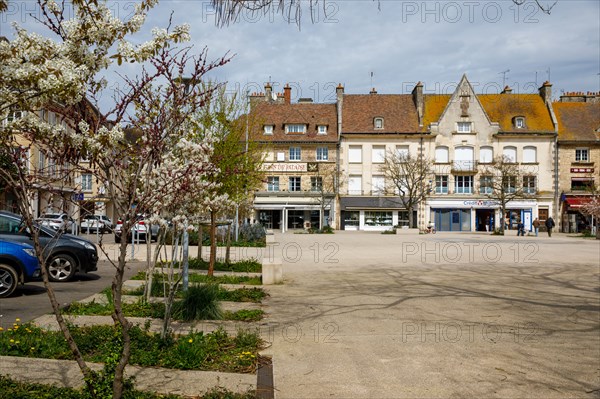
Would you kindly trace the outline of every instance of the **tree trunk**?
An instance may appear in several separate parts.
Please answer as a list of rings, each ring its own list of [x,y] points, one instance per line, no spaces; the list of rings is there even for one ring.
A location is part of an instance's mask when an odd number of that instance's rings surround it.
[[[213,276],[214,272],[214,268],[216,261],[216,211],[211,210],[211,214],[210,237],[210,253],[209,266],[207,276]]]
[[[66,321],[63,317],[58,300],[57,300],[53,286],[49,283],[49,279],[45,256],[44,256],[42,247],[39,240],[39,232],[37,233],[32,233],[32,243],[34,248],[35,254],[39,261],[43,283],[45,288],[59,327],[84,377],[87,382],[87,387],[90,393],[92,388],[90,385],[93,381],[93,375],[92,371],[86,363],[69,329]],[[33,217],[27,212],[23,212],[26,226],[33,232]],[[21,203],[26,203],[26,195],[19,195],[19,199]]]
[[[202,255],[203,237],[203,225],[201,224],[199,225],[198,240],[199,240],[198,245],[198,251],[197,255],[198,259],[202,260]]]
[[[230,263],[230,258],[231,238],[231,224],[229,224],[227,229],[226,248],[226,252],[225,263],[228,264]]]
[[[123,347],[115,371],[113,383],[113,398],[121,398],[123,393],[124,385],[124,372],[130,357],[131,344],[129,332],[132,324],[125,318],[122,308],[122,291],[123,277],[126,264],[123,257],[123,262],[121,262],[121,256],[112,284],[112,291],[114,306],[112,317],[115,323],[121,326],[121,331],[123,342]],[[124,256],[126,252],[126,248],[122,251]]]

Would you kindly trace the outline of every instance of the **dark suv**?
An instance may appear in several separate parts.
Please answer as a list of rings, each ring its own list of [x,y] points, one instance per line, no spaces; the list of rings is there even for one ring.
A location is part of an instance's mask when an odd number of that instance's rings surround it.
[[[98,255],[96,247],[93,243],[85,239],[69,234],[61,234],[49,228],[38,225],[40,242],[44,250],[50,281],[62,282],[71,280],[77,272],[89,272],[97,270]],[[26,228],[21,216],[12,213],[0,211],[0,240],[25,243],[33,245],[32,237]]]
[[[28,244],[0,240],[0,298],[8,297],[13,293],[19,284],[23,284],[27,282],[39,279],[40,273],[39,263],[32,246]]]

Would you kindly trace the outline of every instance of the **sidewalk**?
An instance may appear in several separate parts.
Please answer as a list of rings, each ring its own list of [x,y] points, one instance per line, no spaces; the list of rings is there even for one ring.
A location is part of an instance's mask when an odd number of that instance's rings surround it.
[[[434,235],[386,235],[357,232],[337,232],[333,235],[275,234],[280,248],[296,248],[284,258],[284,285],[271,287],[269,322],[276,326],[273,335],[274,380],[277,398],[428,398],[473,397],[517,398],[530,397],[559,398],[596,398],[600,385],[597,368],[600,351],[600,287],[598,273],[600,242],[558,234],[548,237],[495,236],[475,233],[441,233]]]

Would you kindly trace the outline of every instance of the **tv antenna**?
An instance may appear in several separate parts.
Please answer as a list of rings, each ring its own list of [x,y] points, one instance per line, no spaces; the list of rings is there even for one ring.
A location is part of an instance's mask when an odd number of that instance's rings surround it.
[[[374,72],[371,71],[370,74],[370,86],[373,87],[373,80]]]
[[[510,69],[508,69],[502,72],[498,73],[503,75],[503,81],[502,88],[503,90],[506,86],[506,76],[509,71],[510,73]]]

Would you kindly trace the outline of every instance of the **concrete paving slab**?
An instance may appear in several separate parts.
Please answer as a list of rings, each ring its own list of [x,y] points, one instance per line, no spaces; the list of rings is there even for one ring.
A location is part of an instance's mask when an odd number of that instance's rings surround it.
[[[191,371],[160,368],[144,368],[129,365],[126,369],[126,375],[135,378],[135,389],[163,394],[175,394],[188,396],[199,396],[217,387],[222,387],[233,392],[242,393],[256,389],[256,374],[243,374],[206,371]],[[68,360],[34,359],[17,357],[0,356],[0,374],[8,376],[13,379],[21,381],[41,383],[64,387],[83,387],[84,383],[82,375],[76,362]],[[95,363],[87,363],[94,370],[101,370],[103,365]]]
[[[599,398],[600,393],[600,242],[556,234],[551,237],[501,237],[484,234],[439,233],[435,235],[401,234],[397,235],[357,232],[338,232],[330,236],[275,234],[284,263],[285,285],[270,287],[269,309],[275,384],[277,398],[551,398]]]

